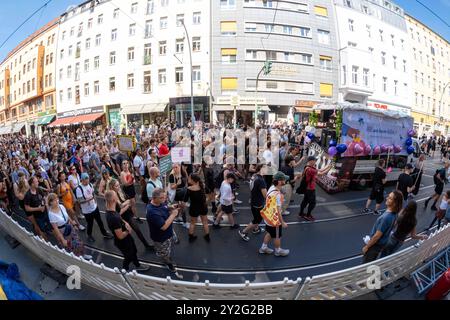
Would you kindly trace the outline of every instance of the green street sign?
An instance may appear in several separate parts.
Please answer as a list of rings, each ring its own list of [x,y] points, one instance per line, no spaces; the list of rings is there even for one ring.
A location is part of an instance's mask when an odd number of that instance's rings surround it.
[[[171,154],[160,159],[159,168],[160,166],[160,174],[163,175],[164,175],[172,170],[172,163]]]

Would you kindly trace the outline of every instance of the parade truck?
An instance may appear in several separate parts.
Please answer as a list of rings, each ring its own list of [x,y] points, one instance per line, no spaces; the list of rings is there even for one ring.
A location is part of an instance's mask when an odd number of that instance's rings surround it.
[[[408,115],[394,111],[370,109],[365,105],[350,103],[344,104],[321,104],[314,107],[307,130],[308,155],[315,156],[318,160],[317,165],[320,170],[333,162],[333,167],[328,174],[318,178],[319,185],[329,193],[335,193],[355,188],[362,189],[371,185],[374,172],[379,160],[386,159],[387,182],[395,182],[407,163],[413,162],[421,153],[418,141],[414,138],[415,134],[413,127],[413,118]]]

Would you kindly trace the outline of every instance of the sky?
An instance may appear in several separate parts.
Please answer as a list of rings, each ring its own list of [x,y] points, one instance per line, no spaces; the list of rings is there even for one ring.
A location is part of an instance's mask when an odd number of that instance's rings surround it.
[[[85,0],[53,0],[48,6],[37,14],[20,29],[4,46],[0,48],[0,61],[23,40],[48,22],[62,14],[70,5],[77,5]],[[0,30],[0,44],[30,15],[37,9],[44,4],[48,0],[16,0],[12,1],[6,0],[2,0],[0,11],[0,20],[2,23]],[[404,8],[407,13],[420,20],[447,39],[450,43],[450,29],[442,22],[414,0],[394,0],[397,4]],[[420,0],[438,14],[444,20],[450,24],[450,0]]]

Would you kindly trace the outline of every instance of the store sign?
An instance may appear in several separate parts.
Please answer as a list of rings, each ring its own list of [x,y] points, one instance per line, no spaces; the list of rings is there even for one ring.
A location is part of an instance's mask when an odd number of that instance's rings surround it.
[[[228,96],[226,97],[219,97],[217,100],[216,104],[219,105],[231,105],[235,106],[244,105],[256,105],[254,104],[266,105],[267,103],[266,98],[245,97],[235,96]]]
[[[390,111],[395,111],[407,114],[408,116],[411,112],[410,109],[396,106],[387,104],[372,102],[368,102],[367,105],[370,108],[383,111],[383,110]]]
[[[313,101],[297,100],[296,101],[295,106],[298,107],[307,107],[312,108],[321,102]]]
[[[52,114],[56,115],[56,111],[55,109],[51,109],[53,110],[49,110],[44,112],[38,112],[37,116],[38,118],[41,117],[45,117],[50,115],[54,115]]]
[[[90,114],[99,113],[103,113],[104,111],[103,105],[98,107],[95,107],[82,109],[70,111],[65,112],[58,114],[58,118],[64,118],[80,116]]]
[[[272,68],[271,75],[291,76],[295,76],[298,75],[298,70],[294,67],[289,65],[275,64],[274,64]]]

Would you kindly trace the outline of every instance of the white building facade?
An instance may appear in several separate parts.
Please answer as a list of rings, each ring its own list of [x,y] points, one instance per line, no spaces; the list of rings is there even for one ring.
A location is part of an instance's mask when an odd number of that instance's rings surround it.
[[[337,26],[339,41],[340,63],[340,85],[339,100],[367,104],[368,108],[387,110],[394,110],[409,115],[411,114],[412,96],[412,90],[410,80],[411,75],[410,46],[403,9],[389,1],[381,0],[334,0],[335,4]]]
[[[205,0],[152,0],[126,0],[116,1],[105,0],[101,1],[89,1],[70,9],[62,16],[59,30],[56,63],[56,71],[58,118],[56,125],[79,124],[75,117],[96,114],[98,118],[90,117],[81,118],[82,122],[99,121],[95,124],[107,124],[119,130],[124,127],[140,128],[153,122],[163,120],[169,115],[182,121],[190,120],[191,75],[189,53],[189,43],[192,48],[194,87],[197,120],[209,121],[209,103],[207,96],[209,68],[209,50],[210,46],[208,34],[210,23],[209,1]],[[186,25],[189,36],[189,41],[182,23]],[[189,118],[185,113],[189,110]]]

